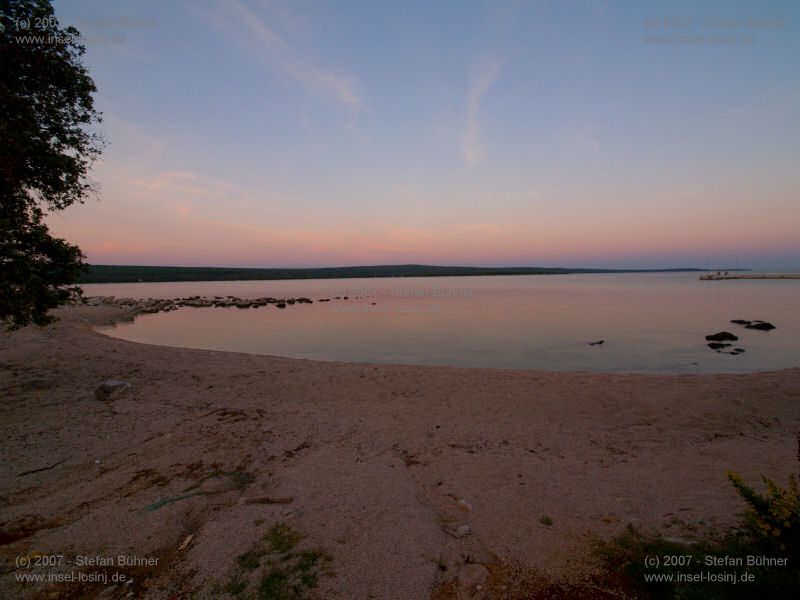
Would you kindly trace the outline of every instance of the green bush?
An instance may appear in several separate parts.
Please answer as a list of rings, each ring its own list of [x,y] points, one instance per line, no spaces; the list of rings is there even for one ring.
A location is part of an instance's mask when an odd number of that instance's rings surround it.
[[[765,554],[771,554],[789,557],[790,563],[797,565],[800,558],[800,491],[794,474],[789,477],[789,487],[783,490],[769,478],[761,476],[767,491],[762,495],[746,484],[740,475],[728,471],[727,476],[739,494],[746,502],[747,508],[743,515],[741,533],[751,542],[753,549]]]
[[[767,599],[795,597],[800,589],[800,495],[795,477],[790,475],[788,488],[783,489],[768,478],[762,477],[766,492],[760,494],[735,473],[727,473],[729,479],[746,504],[738,527],[720,536],[708,531],[696,541],[671,540],[656,532],[644,532],[630,525],[623,533],[608,541],[598,541],[596,552],[607,573],[615,582],[615,586],[642,599]],[[704,572],[718,575],[737,573],[737,582],[691,580],[692,576],[700,578]],[[747,564],[750,556],[786,559],[786,566]],[[664,556],[683,556],[681,565],[664,565]],[[753,581],[742,581],[743,573],[752,574]],[[658,566],[654,565],[654,556],[660,558]]]

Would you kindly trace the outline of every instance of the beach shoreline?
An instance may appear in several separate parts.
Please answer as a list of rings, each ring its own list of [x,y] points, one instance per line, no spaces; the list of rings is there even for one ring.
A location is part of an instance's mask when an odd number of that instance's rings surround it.
[[[724,476],[730,469],[755,482],[762,473],[781,482],[796,468],[796,434],[800,428],[800,369],[744,374],[676,375],[613,374],[340,363],[148,345],[107,337],[93,329],[122,320],[124,312],[116,306],[77,306],[56,311],[61,320],[50,326],[0,334],[0,387],[4,411],[0,505],[3,561],[31,552],[160,558],[156,565],[135,567],[135,586],[141,597],[157,598],[194,591],[210,599],[235,569],[236,558],[258,541],[270,524],[287,523],[331,555],[333,576],[320,580],[321,598],[429,598],[436,585],[463,574],[466,564],[512,561],[549,574],[580,576],[586,565],[577,560],[589,534],[613,535],[630,523],[659,529],[672,520],[726,527],[744,507]],[[0,574],[0,593],[27,598],[59,587],[15,583],[13,570]],[[124,381],[131,387],[103,401],[95,396],[96,387],[108,379]],[[247,475],[236,486],[222,475],[232,473]],[[175,501],[189,489],[203,491]]]

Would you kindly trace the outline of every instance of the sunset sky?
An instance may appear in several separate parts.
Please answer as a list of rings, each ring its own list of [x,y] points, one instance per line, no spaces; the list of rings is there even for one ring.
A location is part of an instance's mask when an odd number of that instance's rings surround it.
[[[293,1],[109,2],[101,0],[55,1],[61,25],[74,24],[87,39],[85,60],[97,84],[107,149],[92,173],[101,190],[97,198],[48,218],[53,232],[79,244],[94,264],[246,266],[319,266],[398,263],[609,267],[730,266],[776,269],[800,268],[800,2],[653,2]]]

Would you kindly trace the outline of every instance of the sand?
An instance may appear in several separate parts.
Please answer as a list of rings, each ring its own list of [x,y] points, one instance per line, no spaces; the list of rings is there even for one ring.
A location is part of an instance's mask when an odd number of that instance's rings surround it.
[[[21,598],[142,597],[146,598],[225,597],[222,588],[236,570],[236,557],[250,549],[274,523],[285,523],[304,535],[303,547],[324,549],[332,557],[331,576],[322,576],[316,594],[321,598],[427,599],[443,581],[475,573],[465,563],[515,562],[550,576],[580,576],[590,535],[611,536],[629,523],[660,528],[673,521],[729,526],[743,506],[724,475],[731,468],[754,482],[761,473],[783,482],[796,467],[796,435],[800,428],[800,369],[742,375],[623,375],[346,364],[143,345],[105,337],[91,327],[119,318],[119,308],[99,306],[62,309],[55,325],[0,334],[1,465],[0,490],[0,598]],[[123,555],[158,559],[158,565],[125,567],[134,584],[112,588],[86,584],[16,583],[15,558],[35,553],[101,557]],[[94,391],[107,378],[128,382],[131,388],[108,400],[97,400]],[[147,511],[153,503],[185,494],[187,489],[204,492]],[[469,534],[459,538],[447,531],[469,526]],[[482,597],[475,586],[461,595]]]

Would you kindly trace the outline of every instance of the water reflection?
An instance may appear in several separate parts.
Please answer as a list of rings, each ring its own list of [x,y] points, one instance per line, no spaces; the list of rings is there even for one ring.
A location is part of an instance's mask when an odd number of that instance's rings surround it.
[[[192,308],[138,317],[135,322],[107,330],[108,335],[146,343],[268,354],[321,360],[559,370],[655,372],[745,372],[798,366],[800,354],[800,280],[767,281],[759,280],[699,282],[695,273],[674,274],[634,274],[334,280],[128,284],[84,286],[86,294],[165,298],[196,295],[254,297],[305,296],[332,300],[282,309]],[[705,335],[723,330],[735,333],[746,352],[739,356],[719,354],[706,347]],[[769,333],[749,330],[729,322],[737,318],[769,320],[779,328]],[[603,339],[605,344],[592,346],[588,343]]]

